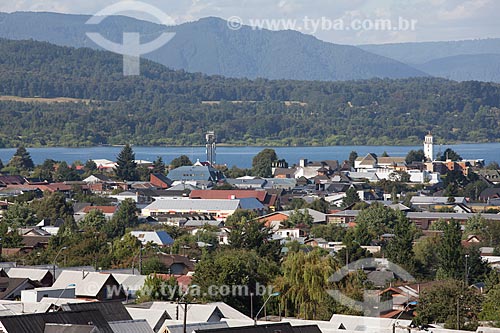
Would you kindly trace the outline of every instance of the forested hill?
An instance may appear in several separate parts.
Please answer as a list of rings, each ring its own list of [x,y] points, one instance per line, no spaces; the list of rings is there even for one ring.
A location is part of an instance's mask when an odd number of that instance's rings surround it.
[[[293,31],[281,31],[255,30],[247,26],[235,31],[228,28],[226,21],[213,17],[201,19],[197,21],[169,27],[122,16],[110,16],[97,26],[84,24],[92,16],[37,12],[16,12],[14,13],[0,13],[0,37],[14,40],[31,39],[48,42],[63,46],[100,48],[85,35],[90,31],[99,32],[106,38],[118,43],[122,42],[124,31],[140,33],[142,42],[152,41],[165,31],[175,32],[174,38],[164,46],[144,57],[174,69],[181,69],[191,72],[199,72],[212,75],[223,75],[227,77],[314,80],[340,80],[382,78],[402,78],[428,75],[410,66],[389,58],[365,51],[357,47],[324,42],[312,36]]]
[[[476,82],[459,83],[442,79],[426,78],[338,82],[282,81],[234,79],[169,70],[161,65],[146,61],[141,62],[141,77],[122,77],[122,56],[100,51],[62,47],[40,42],[0,40],[0,97],[0,126],[0,146],[29,145],[62,145],[66,146],[127,143],[153,145],[158,144],[201,144],[205,130],[216,130],[219,142],[236,144],[321,145],[352,144],[419,144],[430,129],[441,142],[464,141],[495,141],[500,139],[497,129],[500,121],[500,85]],[[65,97],[83,99],[79,102],[49,102],[40,98]],[[5,96],[31,97],[36,99],[22,100]]]

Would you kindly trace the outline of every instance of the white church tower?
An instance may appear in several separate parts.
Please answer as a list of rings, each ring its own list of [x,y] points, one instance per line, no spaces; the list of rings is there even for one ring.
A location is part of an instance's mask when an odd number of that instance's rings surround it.
[[[429,134],[425,136],[424,143],[424,152],[426,160],[432,161],[434,160],[433,141],[433,137],[429,131]]]

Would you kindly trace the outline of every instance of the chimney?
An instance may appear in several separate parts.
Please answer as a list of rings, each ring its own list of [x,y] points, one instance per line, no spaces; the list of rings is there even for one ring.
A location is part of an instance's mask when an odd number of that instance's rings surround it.
[[[306,167],[308,163],[308,160],[306,159],[300,159],[299,165],[301,166],[299,167]]]

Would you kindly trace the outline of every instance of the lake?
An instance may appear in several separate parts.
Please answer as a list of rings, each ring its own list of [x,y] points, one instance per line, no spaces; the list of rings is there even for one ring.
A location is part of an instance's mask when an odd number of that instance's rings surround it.
[[[351,151],[356,151],[361,156],[371,152],[380,155],[385,151],[391,156],[406,156],[409,150],[421,149],[422,145],[416,146],[340,146],[318,147],[269,147],[275,149],[280,159],[283,158],[290,164],[298,163],[300,159],[305,158],[309,160],[324,160],[328,159],[341,161],[347,159]],[[64,161],[71,163],[77,160],[84,162],[89,159],[104,159],[115,160],[122,148],[106,146],[104,147],[72,148],[55,147],[47,148],[32,148],[28,149],[35,164],[41,164],[44,160],[49,158],[59,161]],[[133,146],[137,159],[153,161],[160,155],[166,163],[181,155],[187,155],[194,163],[197,159],[206,160],[205,147],[147,147]],[[460,154],[464,159],[484,159],[487,163],[493,161],[500,161],[500,143],[479,144],[434,145],[435,154],[443,151],[447,148],[451,148]],[[251,168],[252,158],[265,147],[245,147],[217,147],[216,163],[221,164],[227,164],[229,167],[235,165],[242,168]],[[5,165],[15,152],[15,148],[0,149],[0,158]]]

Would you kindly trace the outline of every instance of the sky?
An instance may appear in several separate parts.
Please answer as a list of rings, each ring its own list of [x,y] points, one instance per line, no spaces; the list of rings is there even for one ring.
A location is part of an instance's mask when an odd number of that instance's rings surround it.
[[[330,42],[355,45],[361,44],[436,41],[493,38],[500,38],[499,0],[142,0],[167,14],[175,24],[198,20],[203,17],[216,16],[246,25],[256,25],[273,30],[293,29],[315,36],[320,39]],[[110,5],[121,1],[111,0],[0,0],[0,12],[27,11],[46,11],[77,14],[95,14]],[[390,21],[391,27],[379,20]]]

